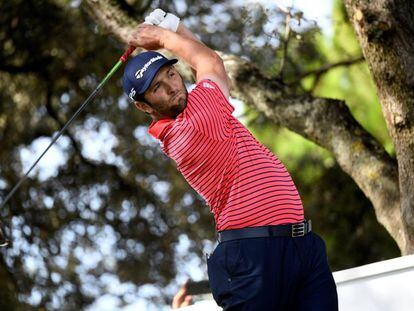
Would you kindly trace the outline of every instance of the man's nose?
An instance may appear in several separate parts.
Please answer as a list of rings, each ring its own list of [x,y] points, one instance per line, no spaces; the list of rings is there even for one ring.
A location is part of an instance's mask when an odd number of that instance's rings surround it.
[[[178,91],[179,93],[179,90],[176,86],[168,85],[168,93],[171,95],[173,95],[177,93]]]

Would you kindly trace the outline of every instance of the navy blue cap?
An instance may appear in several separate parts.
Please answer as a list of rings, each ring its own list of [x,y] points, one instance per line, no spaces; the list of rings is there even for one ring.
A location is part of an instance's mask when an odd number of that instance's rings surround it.
[[[158,72],[164,65],[173,64],[177,62],[177,59],[168,59],[158,52],[152,51],[147,51],[137,55],[128,61],[126,65],[122,79],[123,87],[126,94],[133,100],[138,100],[143,93],[148,89],[152,81]]]

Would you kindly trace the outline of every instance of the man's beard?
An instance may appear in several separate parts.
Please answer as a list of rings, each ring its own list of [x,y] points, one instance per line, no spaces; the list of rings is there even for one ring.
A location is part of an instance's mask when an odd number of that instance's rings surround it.
[[[178,116],[179,114],[183,112],[187,105],[187,91],[185,94],[185,98],[179,98],[177,104],[172,106],[170,110],[170,116],[171,114],[174,118]]]

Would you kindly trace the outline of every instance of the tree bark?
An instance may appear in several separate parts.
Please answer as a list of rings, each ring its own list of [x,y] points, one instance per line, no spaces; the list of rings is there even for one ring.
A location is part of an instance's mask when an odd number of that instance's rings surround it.
[[[389,0],[369,1],[345,0],[346,9],[356,31],[357,36],[364,54],[374,78],[386,123],[395,147],[398,165],[400,198],[400,206],[402,218],[405,244],[402,250],[404,254],[414,253],[414,125],[414,2],[410,0],[398,1]]]
[[[0,256],[0,279],[1,283],[0,298],[0,310],[25,310],[27,306],[19,301],[17,297],[17,292],[16,288],[15,279],[11,272],[7,270],[6,265]]]
[[[387,154],[382,145],[358,124],[343,101],[323,98],[317,98],[307,95],[296,95],[290,87],[280,82],[267,78],[252,64],[235,56],[218,52],[223,60],[228,74],[232,82],[231,96],[241,100],[262,112],[270,119],[279,124],[284,126],[309,139],[332,152],[342,169],[351,176],[372,203],[378,220],[386,229],[394,239],[403,253],[407,253],[400,207],[397,162]],[[128,34],[138,22],[123,19],[124,12],[109,1],[100,1],[86,0],[85,4],[88,11],[98,24],[120,41],[126,43]],[[187,80],[191,80],[191,71],[187,66],[183,66],[178,69]],[[116,20],[110,16],[117,16]]]

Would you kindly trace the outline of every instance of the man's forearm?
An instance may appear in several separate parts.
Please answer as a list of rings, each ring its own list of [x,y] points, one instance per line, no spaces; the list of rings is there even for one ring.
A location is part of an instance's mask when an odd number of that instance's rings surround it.
[[[183,37],[191,39],[202,43],[188,28],[184,25],[182,21],[181,20],[177,29],[176,33],[182,36]]]
[[[198,70],[202,66],[208,65],[214,66],[215,62],[219,62],[221,60],[217,53],[205,45],[196,38],[190,31],[180,24],[179,29],[181,33],[175,33],[168,30],[162,30],[160,40],[162,46],[169,51],[189,64],[193,69]]]
[[[180,22],[176,32],[177,33],[182,36],[196,41],[202,43],[184,24],[181,20]],[[196,80],[197,75],[197,71],[194,68],[190,67],[194,77]]]

